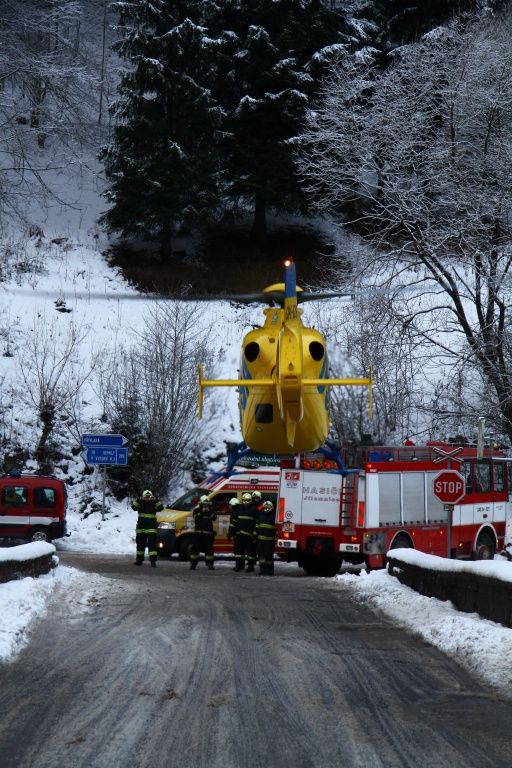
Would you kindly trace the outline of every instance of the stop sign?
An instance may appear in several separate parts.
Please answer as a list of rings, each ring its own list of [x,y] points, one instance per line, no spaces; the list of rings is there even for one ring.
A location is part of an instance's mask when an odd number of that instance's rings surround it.
[[[465,494],[465,481],[463,476],[456,470],[447,469],[441,471],[433,477],[433,491],[435,496],[444,503],[454,504],[461,500]]]

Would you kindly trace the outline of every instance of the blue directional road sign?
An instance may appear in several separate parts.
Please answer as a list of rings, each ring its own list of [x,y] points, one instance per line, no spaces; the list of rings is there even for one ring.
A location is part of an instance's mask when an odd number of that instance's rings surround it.
[[[128,440],[124,436],[117,434],[84,434],[82,437],[82,445],[85,447],[121,447],[127,444]]]
[[[128,452],[127,448],[114,448],[103,446],[98,447],[87,447],[86,460],[88,464],[128,465]]]

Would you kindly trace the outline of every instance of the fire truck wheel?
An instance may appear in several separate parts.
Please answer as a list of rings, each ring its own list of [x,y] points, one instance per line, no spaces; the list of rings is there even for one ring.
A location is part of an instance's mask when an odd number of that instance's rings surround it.
[[[481,533],[478,538],[475,549],[475,560],[490,560],[494,559],[495,549],[494,541],[490,535],[491,534]]]
[[[314,576],[333,577],[339,572],[342,561],[340,558],[335,557],[328,559],[324,559],[312,556],[310,557],[304,556],[300,564],[308,576]]]
[[[393,541],[389,549],[408,548],[414,548],[410,538],[405,534],[398,534]]]
[[[191,536],[187,536],[181,541],[179,545],[178,556],[180,561],[189,561],[193,541]]]
[[[27,537],[27,542],[50,542],[51,540],[47,529],[43,527],[33,527]]]

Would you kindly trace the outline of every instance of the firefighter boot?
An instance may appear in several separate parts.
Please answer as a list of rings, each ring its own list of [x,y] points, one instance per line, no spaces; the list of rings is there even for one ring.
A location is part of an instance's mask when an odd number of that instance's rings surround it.
[[[137,566],[142,566],[143,562],[142,560],[138,559],[133,563],[133,564]]]
[[[197,561],[191,561],[190,564],[190,570],[194,570],[196,569]]]
[[[255,568],[253,563],[249,563],[247,568],[247,572],[254,572]]]
[[[150,563],[152,568],[156,568],[156,562],[155,560],[151,560]]]

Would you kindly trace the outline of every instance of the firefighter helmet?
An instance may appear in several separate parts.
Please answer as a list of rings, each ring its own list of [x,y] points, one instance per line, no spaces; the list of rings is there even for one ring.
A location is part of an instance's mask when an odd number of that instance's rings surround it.
[[[153,498],[153,495],[151,491],[149,490],[144,490],[142,496],[142,498],[149,499]]]
[[[236,497],[234,497],[230,499],[229,504],[232,508],[240,504],[240,502],[238,498]]]
[[[205,503],[210,501],[208,495],[202,495],[200,498],[200,503]]]
[[[260,491],[256,490],[254,491],[253,491],[251,495],[254,502],[258,502],[261,501],[262,497],[262,495]]]
[[[246,503],[247,504],[252,502],[252,497],[251,493],[247,492],[244,492],[242,495],[242,503]]]
[[[262,507],[265,512],[268,512],[273,511],[274,507],[273,503],[271,501],[267,500],[263,503]]]

